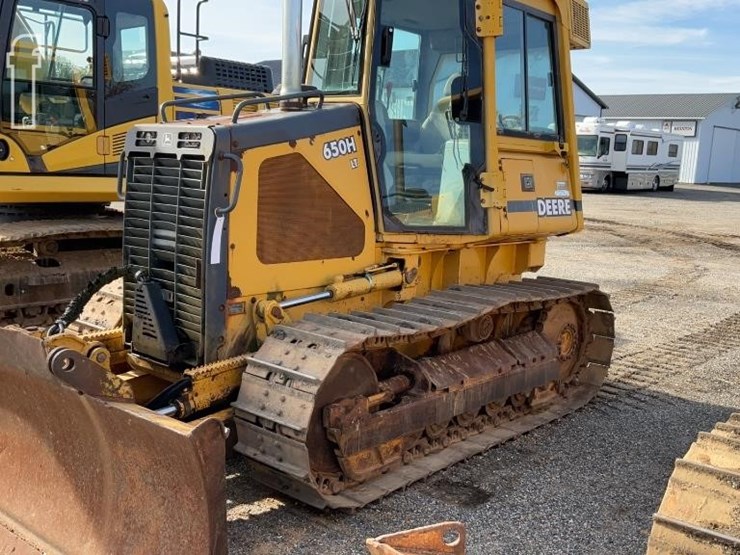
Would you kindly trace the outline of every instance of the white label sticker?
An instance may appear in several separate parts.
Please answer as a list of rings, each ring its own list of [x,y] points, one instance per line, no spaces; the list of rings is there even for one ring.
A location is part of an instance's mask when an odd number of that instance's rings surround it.
[[[225,221],[225,216],[219,216],[216,221],[214,228],[213,236],[211,244],[210,263],[212,265],[217,265],[221,263],[221,249],[223,232]]]

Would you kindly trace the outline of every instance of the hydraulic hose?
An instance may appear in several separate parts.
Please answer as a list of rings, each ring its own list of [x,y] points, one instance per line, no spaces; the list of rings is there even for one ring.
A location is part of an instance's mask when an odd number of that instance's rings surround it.
[[[123,267],[114,267],[98,275],[96,278],[89,282],[87,286],[70,301],[62,316],[55,321],[49,328],[46,333],[47,337],[53,336],[63,333],[66,328],[80,316],[85,306],[92,298],[97,293],[105,286],[120,278],[125,277],[130,279],[134,279],[134,269],[130,266]]]

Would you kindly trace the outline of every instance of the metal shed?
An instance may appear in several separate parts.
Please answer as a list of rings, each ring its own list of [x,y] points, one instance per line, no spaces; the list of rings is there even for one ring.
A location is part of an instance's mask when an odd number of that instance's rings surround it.
[[[714,93],[708,94],[605,95],[601,97],[610,107],[603,111],[603,117],[609,121],[631,120],[642,124],[648,128],[654,128],[681,135],[685,138],[680,178],[681,182],[698,184],[713,183],[740,183],[740,93]]]
[[[608,108],[607,104],[580,80],[577,76],[573,75],[573,84],[575,111],[576,121],[582,121],[587,117],[601,117],[603,110]]]

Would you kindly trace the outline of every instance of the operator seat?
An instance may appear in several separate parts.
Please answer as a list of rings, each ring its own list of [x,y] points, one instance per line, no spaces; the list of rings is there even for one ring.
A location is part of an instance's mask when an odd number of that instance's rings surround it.
[[[457,72],[450,75],[445,84],[442,97],[438,100],[421,126],[420,143],[420,149],[422,153],[438,153],[442,151],[446,142],[453,138],[453,127],[454,123],[451,118],[452,91],[456,80],[461,78],[461,74]]]

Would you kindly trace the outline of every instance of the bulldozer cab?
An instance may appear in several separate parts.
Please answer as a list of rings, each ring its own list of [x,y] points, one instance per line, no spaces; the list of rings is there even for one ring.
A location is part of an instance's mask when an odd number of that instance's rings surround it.
[[[576,160],[566,145],[574,142],[570,122],[568,54],[568,34],[559,32],[558,25],[569,4],[553,3],[550,14],[519,4],[504,2],[503,12],[472,1],[451,2],[440,0],[409,2],[355,0],[349,3],[322,1],[318,3],[305,81],[323,91],[330,102],[356,99],[366,106],[371,147],[375,156],[376,203],[380,210],[377,226],[391,238],[395,233],[458,236],[533,235],[575,231],[582,223],[575,172]],[[481,17],[499,22],[496,28],[480,26]]]
[[[0,30],[0,41],[7,46],[2,66],[1,131],[18,144],[27,157],[40,157],[61,146],[110,127],[155,113],[158,104],[154,47],[153,10],[150,3],[133,3],[114,0],[71,3],[62,3],[50,0],[3,1],[0,11],[4,25]],[[104,158],[104,152],[100,152],[100,164],[91,168],[92,173],[105,174],[105,164],[116,160]],[[30,168],[32,173],[46,171],[42,164]]]

